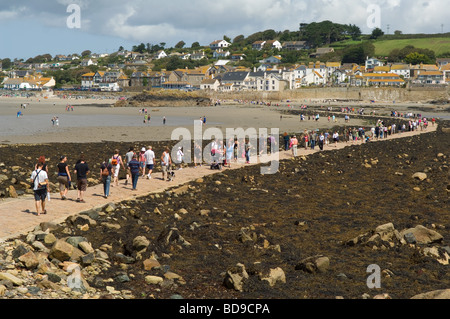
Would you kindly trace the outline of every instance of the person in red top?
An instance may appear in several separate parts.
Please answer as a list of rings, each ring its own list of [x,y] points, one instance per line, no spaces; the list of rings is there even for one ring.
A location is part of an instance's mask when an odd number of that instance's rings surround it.
[[[308,147],[309,137],[308,132],[305,130],[304,137],[305,145],[305,149],[306,151]]]

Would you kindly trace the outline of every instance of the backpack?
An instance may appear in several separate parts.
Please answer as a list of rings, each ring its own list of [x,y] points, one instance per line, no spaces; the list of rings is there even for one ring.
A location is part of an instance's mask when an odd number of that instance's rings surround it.
[[[104,176],[109,176],[110,174],[110,173],[107,166],[105,164],[105,167],[102,171],[101,175]]]

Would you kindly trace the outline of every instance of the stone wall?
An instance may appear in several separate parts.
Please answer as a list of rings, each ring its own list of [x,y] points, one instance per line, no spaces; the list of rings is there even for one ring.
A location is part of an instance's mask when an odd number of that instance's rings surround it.
[[[432,100],[445,99],[450,99],[450,88],[425,87],[403,88],[353,88],[304,88],[296,90],[289,90],[281,92],[232,92],[228,93],[220,92],[210,92],[206,93],[213,99],[234,100],[234,99],[251,100],[263,100],[270,101],[293,100],[301,102],[307,102],[313,100],[351,100],[367,102],[373,100],[380,102],[391,102],[393,101],[406,103],[409,102],[428,102]]]

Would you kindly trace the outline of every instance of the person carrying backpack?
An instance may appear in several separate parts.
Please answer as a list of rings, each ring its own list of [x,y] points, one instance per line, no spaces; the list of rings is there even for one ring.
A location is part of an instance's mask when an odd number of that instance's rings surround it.
[[[47,196],[47,185],[49,184],[47,172],[43,168],[43,163],[39,162],[36,167],[36,168],[32,173],[30,178],[33,185],[33,189],[34,193],[35,201],[36,212],[37,216],[40,216],[40,207],[43,214],[47,214],[45,207],[45,203]]]

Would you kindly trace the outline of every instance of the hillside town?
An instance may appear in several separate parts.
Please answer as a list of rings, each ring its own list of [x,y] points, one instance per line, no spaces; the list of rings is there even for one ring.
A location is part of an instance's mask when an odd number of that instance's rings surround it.
[[[161,49],[154,53],[129,51],[121,47],[119,51],[109,54],[99,54],[88,51],[81,54],[65,55],[59,54],[53,57],[47,57],[48,62],[39,62],[29,63],[16,59],[10,62],[7,68],[0,62],[1,87],[8,90],[38,90],[71,89],[86,91],[113,91],[134,90],[154,88],[188,90],[206,90],[222,92],[245,91],[278,92],[288,90],[295,90],[307,87],[366,87],[371,86],[380,87],[393,86],[397,87],[418,86],[441,86],[450,84],[450,58],[437,58],[435,64],[390,63],[378,58],[368,56],[363,64],[337,62],[333,61],[321,62],[321,58],[334,51],[333,47],[320,47],[312,50],[305,41],[287,41],[282,43],[278,40],[256,41],[251,45],[251,51],[257,52],[265,50],[264,58],[252,67],[243,63],[248,56],[244,53],[234,53],[229,50],[231,43],[225,40],[215,40],[205,47],[186,51]],[[282,63],[285,56],[294,51],[309,52],[309,63]],[[196,67],[172,68],[154,68],[157,62],[164,59],[172,62],[183,61],[195,62]],[[78,72],[78,78],[58,81],[52,74],[60,70],[70,70]],[[277,55],[267,55],[275,51]]]

